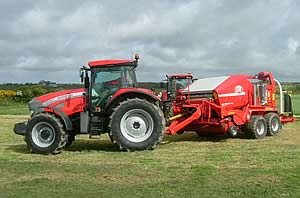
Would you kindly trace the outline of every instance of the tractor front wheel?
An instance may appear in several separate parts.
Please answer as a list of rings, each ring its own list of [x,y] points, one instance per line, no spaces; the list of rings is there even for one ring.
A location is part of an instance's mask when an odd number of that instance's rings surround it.
[[[112,140],[119,146],[121,150],[133,151],[138,150],[142,150],[153,149],[162,139],[164,134],[165,124],[165,120],[162,111],[154,104],[142,99],[136,98],[132,99],[128,99],[120,103],[113,111],[110,121],[110,135]]]
[[[247,125],[247,135],[249,138],[256,139],[261,139],[265,137],[267,133],[267,125],[266,121],[263,116],[256,115],[252,115],[249,122]]]
[[[26,128],[25,140],[31,152],[42,154],[55,154],[59,153],[62,148],[66,145],[67,141],[67,136],[62,124],[59,119],[57,119],[54,115],[47,113],[39,113],[34,116],[29,121]]]

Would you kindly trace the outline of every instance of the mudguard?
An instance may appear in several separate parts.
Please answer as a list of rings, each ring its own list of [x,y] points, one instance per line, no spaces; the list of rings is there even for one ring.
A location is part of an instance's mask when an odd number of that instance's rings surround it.
[[[71,131],[69,130],[73,130],[73,126],[71,121],[67,115],[61,110],[55,107],[49,106],[42,106],[37,108],[39,109],[34,113],[45,112],[50,112],[45,110],[45,109],[49,109],[53,111],[52,112],[59,116],[60,116],[64,123],[66,128],[66,130]]]
[[[114,102],[125,99],[130,98],[138,97],[142,97],[155,102],[160,102],[161,100],[154,92],[148,89],[140,88],[121,88],[112,96],[106,104],[105,107],[106,110],[109,109]]]

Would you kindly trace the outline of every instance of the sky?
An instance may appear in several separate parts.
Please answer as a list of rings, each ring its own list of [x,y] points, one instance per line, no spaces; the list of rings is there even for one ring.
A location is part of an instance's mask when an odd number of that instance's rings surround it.
[[[47,80],[63,83],[79,83],[79,68],[91,60],[108,59],[131,59],[134,53],[140,53],[140,60],[137,72],[138,81],[159,81],[165,78],[166,73],[186,73],[190,72],[197,78],[211,77],[235,74],[246,74],[253,75],[261,71],[272,71],[278,80],[285,81],[300,81],[300,1],[280,0],[146,0],[92,0],[88,1],[74,0],[28,0],[24,1],[16,0],[0,0],[0,83],[16,82],[20,83]]]

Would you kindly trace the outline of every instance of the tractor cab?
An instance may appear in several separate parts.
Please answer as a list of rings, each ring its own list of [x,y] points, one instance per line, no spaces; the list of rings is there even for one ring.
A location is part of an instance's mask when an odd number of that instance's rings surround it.
[[[84,82],[89,84],[84,87],[88,88],[89,102],[89,109],[93,112],[99,111],[104,108],[107,102],[119,89],[126,88],[133,88],[137,86],[135,71],[137,65],[138,57],[133,61],[130,60],[96,61],[89,62],[88,64],[90,68],[90,76],[91,74],[90,82]]]
[[[162,100],[165,101],[171,101],[175,100],[177,91],[181,89],[185,89],[187,87],[193,82],[193,78],[192,74],[188,73],[189,74],[170,74],[166,75],[166,83],[162,83],[162,85],[161,87],[166,89],[166,91],[162,93]]]
[[[188,73],[189,74],[170,74],[166,75],[166,80],[163,81],[165,82],[161,82],[161,88],[166,89],[161,92],[161,99],[163,103],[162,109],[163,109],[164,114],[165,118],[168,118],[173,116],[173,103],[174,103],[179,90],[182,90],[189,87],[192,84],[194,80],[192,74]],[[168,119],[166,124],[169,125],[170,123]]]
[[[86,110],[93,113],[100,112],[105,109],[107,102],[111,99],[113,95],[121,89],[132,89],[137,87],[137,82],[136,75],[135,71],[138,64],[139,55],[136,55],[135,60],[104,60],[92,61],[88,63],[88,67],[83,66],[80,71],[81,82],[84,82],[84,86],[86,90]]]

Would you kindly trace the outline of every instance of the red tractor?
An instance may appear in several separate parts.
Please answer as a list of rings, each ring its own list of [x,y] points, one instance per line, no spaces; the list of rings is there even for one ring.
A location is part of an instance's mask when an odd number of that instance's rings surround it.
[[[296,121],[293,116],[291,99],[289,95],[284,95],[282,89],[281,85],[278,81],[274,79],[273,74],[269,72],[261,72],[254,76],[242,75],[237,75],[200,79],[197,80],[185,89],[178,90],[172,106],[173,110],[173,116],[167,120],[173,120],[165,133],[172,134],[181,133],[185,131],[195,131],[199,134],[205,133],[214,134],[229,134],[235,137],[239,131],[244,131],[251,138],[263,138],[267,135],[274,135],[278,134],[283,124]],[[276,105],[275,86],[276,82],[280,91],[280,110],[277,112]]]
[[[84,84],[84,88],[80,89],[63,91],[52,93],[35,98],[28,104],[31,111],[31,118],[26,122],[15,124],[14,130],[16,134],[23,135],[29,148],[32,152],[44,154],[58,153],[64,147],[71,144],[77,134],[88,134],[91,136],[108,133],[112,141],[116,144],[123,150],[140,150],[151,149],[162,140],[165,130],[165,119],[163,113],[159,107],[160,99],[150,90],[137,87],[135,71],[138,64],[138,56],[133,60],[107,60],[93,61],[88,63],[88,67],[82,67],[80,74],[81,79]]]
[[[173,104],[175,100],[179,90],[186,88],[190,85],[191,85],[194,80],[192,74],[188,73],[189,74],[170,74],[166,75],[166,80],[162,81],[161,83],[161,87],[163,90],[160,95],[162,102],[162,107],[165,117],[165,118],[169,118],[173,116],[173,108],[174,104]],[[167,119],[167,125],[169,125],[171,120]]]
[[[183,89],[189,86],[193,81],[193,75],[189,73],[187,74],[170,74],[166,75],[166,80],[163,80],[167,83],[162,82],[160,87],[165,89],[166,90],[162,92],[162,101],[168,101],[170,102],[174,100],[176,96],[178,90]]]

